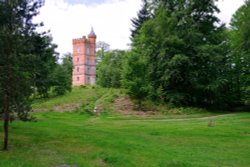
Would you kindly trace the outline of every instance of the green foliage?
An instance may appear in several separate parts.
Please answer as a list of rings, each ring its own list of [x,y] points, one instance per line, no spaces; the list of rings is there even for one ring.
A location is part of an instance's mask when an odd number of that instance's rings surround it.
[[[117,88],[121,87],[121,77],[122,65],[127,53],[124,51],[118,50],[114,50],[112,51],[106,52],[104,57],[103,57],[101,62],[97,64],[97,84],[103,87],[110,87]]]
[[[92,101],[88,103],[83,107],[83,112],[86,113],[93,115],[94,114],[93,111],[95,107],[95,101]]]
[[[116,99],[122,95],[122,94],[121,90],[112,88],[107,90],[106,90],[100,98],[96,100],[96,107],[103,112],[108,111],[112,109],[112,105]]]
[[[5,1],[0,1],[0,109],[3,114],[4,126],[4,150],[8,150],[8,126],[11,115],[17,115],[22,119],[26,119],[30,110],[30,97],[32,92],[33,80],[34,76],[36,73],[33,67],[38,66],[47,58],[49,58],[54,52],[50,39],[46,33],[36,33],[35,31],[38,24],[32,24],[32,18],[38,15],[40,6],[41,7],[45,1],[39,0],[21,0],[15,1],[7,0]],[[41,50],[41,54],[37,53]],[[43,59],[39,58],[43,57]]]
[[[57,64],[54,70],[50,75],[49,77],[51,81],[52,88],[52,92],[56,95],[62,95],[66,93],[67,91],[71,91],[72,87],[72,69],[73,67],[72,62],[72,58],[71,54],[65,54],[63,58],[62,64]]]
[[[52,82],[50,78],[51,73],[53,72],[56,66],[56,62],[57,58],[55,52],[55,48],[58,47],[54,44],[52,44],[52,38],[48,36],[45,36],[41,37],[37,35],[33,37],[32,42],[34,42],[35,46],[34,47],[34,55],[35,55],[34,59],[35,63],[30,62],[30,67],[32,72],[33,92],[33,96],[35,99],[38,95],[42,97],[48,97],[48,93],[50,89],[52,86]]]
[[[149,7],[149,3],[148,0],[142,0],[143,3],[141,8],[137,15],[137,18],[133,18],[132,21],[131,19],[132,23],[133,28],[131,30],[131,38],[134,39],[136,35],[138,35],[143,24],[145,22],[150,19],[151,15]]]
[[[147,66],[146,62],[142,59],[140,58],[138,54],[133,54],[133,52],[131,52],[128,56],[125,62],[123,71],[122,76],[122,81],[123,87],[127,90],[127,94],[129,95],[133,98],[138,100],[139,109],[140,107],[141,109],[141,101],[145,99],[147,97],[149,88],[149,85],[147,81]]]
[[[189,1],[164,1],[160,0],[149,3],[153,17],[143,23],[139,34],[134,38],[131,57],[129,57],[130,61],[124,71],[124,82],[129,94],[137,99],[149,97],[154,100],[163,101],[173,106],[181,106],[185,105],[192,106],[210,106],[225,107],[233,101],[230,95],[232,93],[229,74],[230,68],[227,63],[227,56],[228,51],[227,36],[225,36],[225,26],[219,24],[219,20],[214,14],[219,11],[215,4],[214,0],[199,1],[195,0]]]
[[[250,43],[250,31],[249,27],[250,21],[250,1],[248,0],[247,0],[243,6],[239,8],[233,16],[231,23],[230,39],[232,52],[231,52],[232,74],[233,82],[235,85],[237,97],[239,102],[245,102],[249,101],[250,97],[249,84],[250,86],[250,51],[249,47]]]

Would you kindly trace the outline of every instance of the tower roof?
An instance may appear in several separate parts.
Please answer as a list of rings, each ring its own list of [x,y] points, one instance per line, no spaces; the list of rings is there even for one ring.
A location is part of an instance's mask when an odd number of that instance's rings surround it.
[[[88,36],[91,37],[96,37],[96,35],[93,28],[92,26],[91,31]]]

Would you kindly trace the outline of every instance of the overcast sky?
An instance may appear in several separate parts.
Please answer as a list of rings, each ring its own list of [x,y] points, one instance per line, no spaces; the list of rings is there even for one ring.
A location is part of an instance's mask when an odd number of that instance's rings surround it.
[[[46,0],[44,5],[41,9],[40,15],[36,19],[36,21],[43,21],[45,25],[43,28],[45,30],[50,30],[53,37],[53,42],[58,45],[57,51],[62,54],[68,52],[72,52],[72,38],[79,38],[84,35],[88,35],[92,26],[97,36],[97,41],[104,41],[110,45],[112,49],[127,49],[130,42],[129,38],[130,34],[131,22],[131,18],[136,17],[138,12],[141,7],[141,0]],[[239,7],[243,4],[244,0],[219,0],[218,5],[221,11],[219,15],[220,19],[225,23],[229,23],[232,15]]]

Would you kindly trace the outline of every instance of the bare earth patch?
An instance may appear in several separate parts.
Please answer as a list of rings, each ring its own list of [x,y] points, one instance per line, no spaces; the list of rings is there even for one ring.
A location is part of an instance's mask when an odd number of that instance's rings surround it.
[[[121,114],[128,115],[135,115],[142,116],[153,115],[158,114],[154,111],[139,111],[135,109],[136,107],[135,105],[129,97],[130,96],[123,96],[118,98],[114,101],[113,106],[113,110]]]
[[[71,112],[75,110],[81,106],[81,103],[68,103],[70,104],[66,104],[53,107],[53,111],[60,112],[68,111]]]
[[[135,107],[133,103],[129,97],[127,96],[123,96],[118,98],[114,101],[113,108],[113,109],[119,113],[124,114],[131,114],[132,111],[134,111],[134,107]]]
[[[142,121],[151,121],[158,122],[162,122],[167,121],[165,122],[172,121],[178,121],[193,120],[204,120],[213,121],[208,123],[210,124],[210,123],[214,124],[214,122],[217,118],[221,118],[230,117],[235,115],[238,113],[234,113],[232,114],[225,114],[214,116],[201,117],[195,118],[172,118],[168,119],[170,118],[166,119],[155,119],[139,120]],[[128,120],[131,121],[139,121],[137,120]]]
[[[40,108],[36,108],[32,110],[35,112],[48,112],[50,110],[46,109]]]
[[[81,106],[81,103],[68,103],[70,104],[58,105],[53,107],[52,110],[52,111],[59,112],[64,112],[66,111],[71,112],[75,110]],[[51,110],[49,109],[37,108],[39,109],[34,109],[34,112],[47,112]]]

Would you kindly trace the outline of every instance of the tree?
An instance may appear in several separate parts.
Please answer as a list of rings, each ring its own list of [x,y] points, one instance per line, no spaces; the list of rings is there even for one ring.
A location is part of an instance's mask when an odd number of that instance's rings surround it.
[[[103,58],[104,58],[105,52],[109,51],[110,47],[111,46],[107,43],[103,41],[99,41],[98,43],[97,41],[97,50],[98,48],[97,55],[97,63],[101,62]]]
[[[147,98],[150,86],[149,86],[147,74],[147,62],[139,57],[139,54],[135,54],[136,51],[132,51],[134,52],[130,52],[130,53],[125,60],[124,67],[122,73],[122,86],[127,90],[127,94],[134,99],[137,100],[139,111],[141,108],[142,100],[146,99]]]
[[[133,29],[132,27],[131,31],[131,39],[135,38],[136,35],[140,33],[139,32],[144,22],[145,22],[150,19],[151,15],[151,13],[149,11],[149,5],[148,0],[142,0],[143,4],[142,3],[142,8],[140,10],[137,15],[137,18],[134,18],[131,20],[132,22]]]
[[[72,67],[73,69],[72,60],[72,55],[69,53],[68,53],[64,55],[63,59],[62,64],[57,64],[54,70],[49,76],[49,77],[51,81],[52,88],[52,92],[56,95],[62,95],[66,93],[67,91],[71,91],[72,89]]]
[[[104,87],[110,87],[119,88],[121,85],[121,77],[122,67],[123,61],[124,61],[126,56],[126,52],[124,51],[118,50],[115,50],[107,52],[103,59],[97,66],[97,84],[98,84]]]
[[[33,52],[33,59],[30,59],[30,61],[34,61],[37,63],[34,63],[30,62],[30,70],[32,71],[33,87],[33,97],[36,98],[37,93],[42,97],[48,97],[48,92],[52,86],[52,82],[50,78],[49,78],[51,73],[53,72],[56,65],[57,58],[57,54],[54,50],[58,47],[56,45],[52,43],[52,37],[51,37],[46,34],[42,36],[41,35],[36,33],[32,36],[31,41],[34,45],[33,46],[32,54]]]
[[[39,9],[43,4],[43,0],[20,0],[16,1],[10,0],[0,1],[0,104],[3,118],[4,138],[3,149],[6,150],[8,149],[8,133],[10,117],[16,113],[17,116],[22,119],[27,119],[28,113],[30,110],[30,98],[32,91],[31,87],[32,85],[32,73],[29,66],[32,65],[25,62],[27,62],[36,64],[33,53],[34,42],[32,42],[32,38],[35,33],[35,30],[38,25],[32,23],[32,18],[39,13]]]
[[[227,86],[229,82],[223,74],[227,69],[226,63],[227,59],[226,55],[227,49],[225,43],[226,39],[224,36],[225,29],[224,25],[219,25],[219,20],[214,14],[219,11],[213,0],[197,1],[199,0],[184,1],[176,0],[170,1],[158,0],[151,3],[153,13],[153,17],[144,23],[140,29],[140,33],[135,38],[133,42],[133,51],[140,61],[145,62],[148,69],[147,71],[149,86],[148,96],[155,100],[162,100],[172,105],[215,105],[219,106],[223,104],[227,104],[230,102],[224,100],[229,89]]]
[[[233,16],[231,22],[231,31],[230,31],[232,54],[231,62],[233,66],[233,71],[237,97],[239,102],[245,101],[249,101],[250,97],[250,64],[250,28],[249,29],[250,21],[250,0],[246,0],[244,5],[239,8]]]

